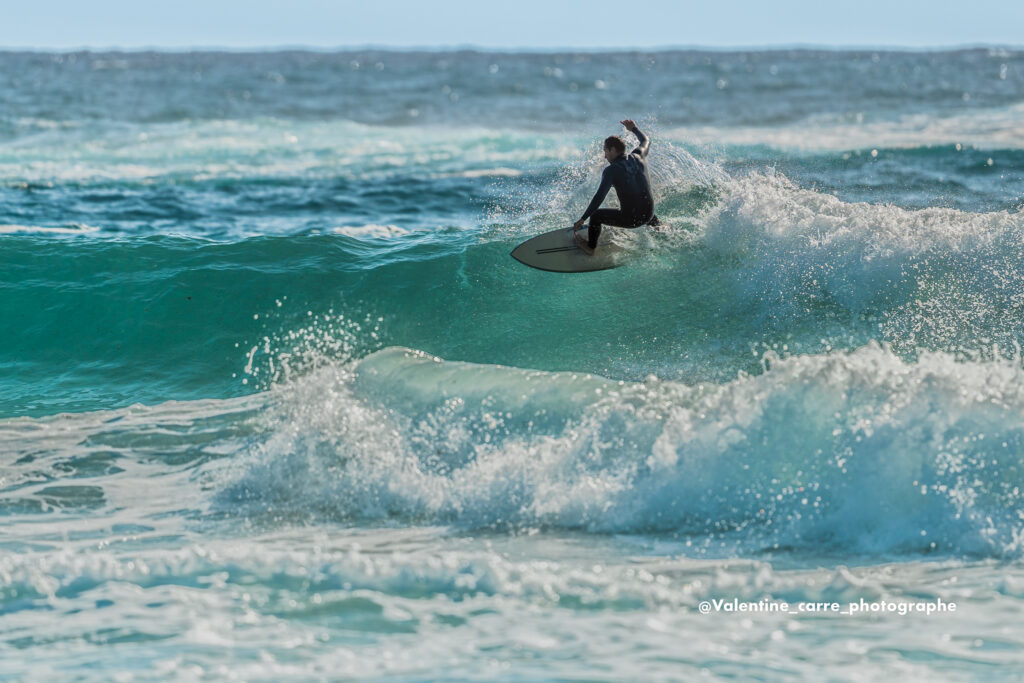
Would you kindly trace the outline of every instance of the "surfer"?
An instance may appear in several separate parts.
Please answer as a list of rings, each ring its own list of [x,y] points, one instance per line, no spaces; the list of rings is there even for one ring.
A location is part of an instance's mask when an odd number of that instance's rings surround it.
[[[619,136],[610,136],[604,140],[604,155],[609,164],[603,171],[600,186],[583,215],[573,226],[574,235],[579,247],[589,254],[594,254],[603,225],[619,227],[634,228],[647,224],[658,225],[658,220],[653,211],[653,200],[648,177],[646,157],[649,151],[650,139],[642,133],[632,119],[626,119],[620,123],[637,137],[640,145],[627,155],[625,142]],[[598,208],[614,186],[621,209]],[[590,219],[587,240],[578,232],[588,218]]]

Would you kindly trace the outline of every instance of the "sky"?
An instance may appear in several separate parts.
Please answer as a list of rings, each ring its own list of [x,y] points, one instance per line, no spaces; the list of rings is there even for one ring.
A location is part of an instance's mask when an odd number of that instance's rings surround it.
[[[847,47],[941,47],[971,45],[1024,45],[1024,0],[813,0],[617,0],[498,0],[184,0],[144,2],[137,0],[54,0],[30,2],[8,1],[0,27],[0,49],[149,48],[182,49],[208,47],[243,49],[274,47],[346,48],[366,46],[518,48],[538,50],[566,48],[751,47],[803,45]]]

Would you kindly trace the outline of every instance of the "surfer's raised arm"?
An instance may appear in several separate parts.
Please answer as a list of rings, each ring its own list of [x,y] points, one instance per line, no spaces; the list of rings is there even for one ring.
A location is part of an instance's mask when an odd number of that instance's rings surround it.
[[[644,133],[643,134],[632,119],[627,119],[619,122],[637,137],[639,142],[639,146],[632,153],[639,153],[642,157],[646,158],[649,152],[650,140]]]

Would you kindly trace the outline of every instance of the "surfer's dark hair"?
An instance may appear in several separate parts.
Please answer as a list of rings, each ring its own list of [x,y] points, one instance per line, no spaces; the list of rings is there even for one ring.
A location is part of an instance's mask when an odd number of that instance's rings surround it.
[[[624,141],[619,136],[609,136],[604,141],[604,148],[608,149],[610,148],[618,150],[619,154],[624,154],[626,146]]]

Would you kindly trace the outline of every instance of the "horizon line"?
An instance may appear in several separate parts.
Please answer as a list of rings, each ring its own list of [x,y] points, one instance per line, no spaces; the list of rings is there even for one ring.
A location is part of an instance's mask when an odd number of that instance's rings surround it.
[[[389,45],[372,43],[356,45],[325,46],[294,44],[251,46],[194,45],[190,46],[160,45],[126,46],[105,46],[87,45],[63,47],[37,46],[0,46],[0,53],[24,52],[31,53],[67,53],[86,52],[109,53],[116,52],[135,53],[156,52],[185,54],[206,52],[241,53],[282,52],[306,52],[337,53],[367,51],[396,52],[468,52],[506,54],[546,54],[640,52],[719,52],[824,51],[845,52],[874,51],[897,52],[946,52],[980,50],[995,50],[1024,51],[1024,44],[988,43],[970,43],[920,46],[891,44],[826,44],[804,43],[732,45],[662,45],[641,47],[559,46],[543,47],[485,46],[470,44],[432,45]]]

